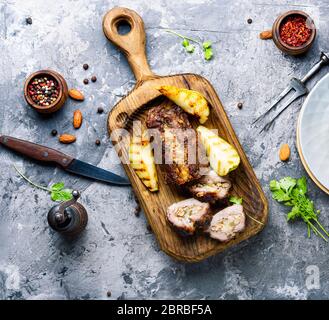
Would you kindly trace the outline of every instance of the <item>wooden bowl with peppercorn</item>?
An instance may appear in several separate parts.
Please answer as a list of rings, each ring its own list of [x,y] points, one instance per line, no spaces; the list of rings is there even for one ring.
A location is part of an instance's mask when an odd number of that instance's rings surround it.
[[[302,11],[298,10],[293,10],[285,13],[279,16],[275,21],[272,27],[272,31],[264,31],[260,33],[260,39],[272,39],[277,47],[282,51],[287,54],[292,55],[299,55],[304,53],[310,49],[314,42],[316,37],[316,28],[314,22],[310,16],[306,13]]]
[[[66,82],[64,78],[58,73],[54,71],[50,70],[40,70],[30,75],[27,79],[24,86],[24,95],[26,100],[28,104],[38,112],[46,114],[52,113],[58,111],[64,104],[68,97],[68,87]]]

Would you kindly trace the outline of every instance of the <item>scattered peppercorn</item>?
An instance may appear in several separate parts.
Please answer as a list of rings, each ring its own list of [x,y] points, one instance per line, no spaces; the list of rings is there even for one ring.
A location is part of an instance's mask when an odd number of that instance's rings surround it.
[[[89,80],[88,79],[84,79],[83,82],[86,86],[89,82]]]
[[[107,291],[107,297],[111,297],[111,291]]]
[[[101,142],[98,138],[95,142],[95,143],[98,147],[101,143]]]
[[[30,17],[26,18],[26,24],[27,24],[31,25],[32,23],[32,19],[33,18]]]
[[[136,206],[135,210],[134,211],[135,216],[138,217],[140,216],[140,212],[141,210],[140,206]]]
[[[98,107],[97,112],[100,114],[104,112],[104,109],[102,107]]]
[[[28,88],[28,93],[31,98],[36,105],[47,107],[52,104],[56,101],[59,95],[60,90],[58,82],[55,79],[48,76],[43,76],[39,78],[35,78],[29,83]]]
[[[52,136],[57,136],[58,133],[57,130],[53,129],[51,132]]]
[[[83,63],[83,69],[86,70],[89,68],[89,65],[85,63],[84,65]]]
[[[253,21],[250,17],[247,21],[248,24],[252,24]]]
[[[281,40],[290,46],[297,47],[301,46],[307,42],[311,35],[312,29],[308,28],[306,22],[306,18],[301,16],[292,16],[284,20],[280,27],[280,36]]]
[[[240,101],[237,105],[238,108],[241,109],[242,109],[243,105]]]
[[[92,76],[91,79],[92,82],[96,82],[97,81],[97,77],[96,76]]]
[[[133,191],[133,196],[136,203],[135,209],[134,212],[135,216],[138,217],[140,216],[141,208],[140,203],[135,193]]]

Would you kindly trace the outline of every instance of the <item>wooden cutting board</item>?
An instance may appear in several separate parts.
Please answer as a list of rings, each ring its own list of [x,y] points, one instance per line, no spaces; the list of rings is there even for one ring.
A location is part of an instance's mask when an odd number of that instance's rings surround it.
[[[218,128],[219,135],[235,146],[241,158],[241,162],[237,170],[233,171],[229,176],[233,181],[233,194],[243,198],[244,211],[264,224],[260,225],[247,217],[247,228],[234,239],[226,243],[222,243],[209,238],[205,235],[199,235],[191,237],[182,237],[177,234],[168,223],[166,219],[166,209],[173,203],[187,198],[174,186],[166,184],[158,167],[159,191],[155,193],[149,192],[129,165],[123,164],[130,181],[162,250],[176,259],[188,262],[196,262],[226,249],[257,234],[266,225],[268,214],[268,206],[266,198],[251,166],[240,144],[222,105],[214,89],[206,79],[196,74],[185,74],[165,76],[157,76],[150,70],[145,53],[145,34],[143,21],[137,13],[125,8],[116,7],[107,13],[103,20],[103,30],[107,38],[123,52],[127,58],[137,81],[134,89],[113,108],[108,119],[108,128],[112,141],[124,163],[128,163],[128,141],[127,137],[119,138],[118,128],[131,131],[132,121],[136,120],[145,121],[147,111],[150,107],[169,102],[154,88],[163,85],[171,85],[199,91],[206,97],[211,106],[210,117],[204,125],[209,128]],[[131,28],[130,32],[124,35],[119,34],[118,27],[122,23],[129,24]],[[122,151],[122,144],[126,146]],[[194,127],[198,124],[192,122]],[[120,144],[116,143],[121,139]]]

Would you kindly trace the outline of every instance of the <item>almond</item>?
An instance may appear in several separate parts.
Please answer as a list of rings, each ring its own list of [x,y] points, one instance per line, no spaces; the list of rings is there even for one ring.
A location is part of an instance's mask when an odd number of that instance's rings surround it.
[[[280,149],[279,156],[281,161],[287,161],[289,159],[290,155],[290,148],[288,144],[283,144]]]
[[[68,92],[69,96],[73,99],[75,100],[82,101],[84,100],[84,96],[79,90],[75,89],[70,89]]]
[[[264,31],[259,34],[260,39],[264,40],[271,39],[272,39],[272,31]]]
[[[80,128],[82,123],[83,117],[81,112],[78,108],[78,110],[75,110],[73,116],[73,125],[75,129],[76,129]]]
[[[67,134],[63,134],[59,136],[59,140],[61,143],[68,144],[72,143],[76,141],[76,137],[73,135]]]

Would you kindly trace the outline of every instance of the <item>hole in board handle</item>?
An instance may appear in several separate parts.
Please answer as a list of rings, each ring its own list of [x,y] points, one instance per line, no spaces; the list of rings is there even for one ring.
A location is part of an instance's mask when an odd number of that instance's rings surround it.
[[[130,33],[132,28],[131,25],[131,23],[127,20],[123,18],[117,20],[115,24],[116,30],[119,35],[126,35]]]

